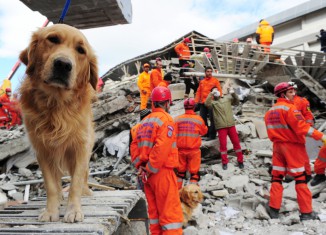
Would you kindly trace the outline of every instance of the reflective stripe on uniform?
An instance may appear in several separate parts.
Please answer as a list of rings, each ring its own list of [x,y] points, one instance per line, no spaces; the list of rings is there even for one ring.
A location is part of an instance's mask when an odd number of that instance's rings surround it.
[[[197,123],[201,125],[202,124],[200,120],[195,119],[191,118],[180,118],[176,120],[177,124],[179,122],[184,122],[185,121],[189,122],[193,122]]]
[[[284,171],[285,173],[286,169],[287,168],[283,167],[277,166],[273,166],[273,170],[280,171]]]
[[[159,219],[149,219],[149,223],[152,224],[158,224],[159,223]]]
[[[288,107],[283,105],[278,105],[280,106],[275,106],[270,109],[270,110],[274,110],[281,109],[287,111],[291,108]]]
[[[190,133],[180,133],[175,136],[180,137],[186,137],[184,136],[191,137],[199,137],[200,136],[197,132],[196,134]]]
[[[312,120],[306,120],[307,123],[314,123],[314,121]]]
[[[156,173],[160,170],[159,169],[152,167],[150,162],[148,162],[147,165],[151,172]]]
[[[287,167],[287,171],[291,172],[292,173],[298,173],[306,171],[305,170],[305,168],[303,167],[299,167],[301,168],[290,168],[292,169],[288,168]]]
[[[135,165],[140,162],[140,158],[138,157],[137,156],[133,162],[133,165]]]
[[[321,161],[326,163],[326,159],[321,157],[322,156],[318,156],[318,159]]]
[[[242,149],[239,149],[234,151],[237,152],[235,153],[242,152]]]
[[[162,230],[169,230],[182,228],[182,223],[169,223],[171,224],[166,224],[162,226]]]
[[[278,125],[267,125],[267,129],[289,129],[288,125],[276,124]]]
[[[310,127],[306,135],[307,136],[312,136],[313,132],[314,132],[314,128]]]
[[[227,151],[222,151],[219,153],[223,154],[227,154]]]
[[[153,146],[153,143],[148,141],[143,141],[139,142],[137,146],[139,147],[137,148],[140,148],[146,146],[150,148],[154,147]]]
[[[163,124],[162,120],[156,117],[151,117],[153,118],[148,118],[142,121],[142,124],[148,123],[152,123],[152,122],[156,123],[160,126],[164,125]]]

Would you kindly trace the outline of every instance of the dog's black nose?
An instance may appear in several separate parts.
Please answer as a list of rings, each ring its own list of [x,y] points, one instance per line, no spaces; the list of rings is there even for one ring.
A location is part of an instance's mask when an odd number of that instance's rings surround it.
[[[66,58],[58,58],[54,60],[54,66],[55,70],[65,72],[70,72],[72,69],[72,65],[71,61]]]

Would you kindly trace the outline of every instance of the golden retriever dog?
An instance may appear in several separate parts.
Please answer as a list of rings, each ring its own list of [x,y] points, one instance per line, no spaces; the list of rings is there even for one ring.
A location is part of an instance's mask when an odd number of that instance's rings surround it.
[[[183,212],[183,226],[186,226],[188,222],[191,218],[193,211],[203,199],[203,195],[201,191],[199,186],[196,184],[190,184],[180,189],[179,193]]]
[[[59,210],[62,194],[61,178],[66,171],[72,176],[67,207],[64,217],[65,222],[74,222],[83,221],[84,217],[81,207],[81,195],[91,195],[92,193],[87,184],[90,157],[94,142],[94,130],[92,120],[91,100],[94,96],[98,78],[97,62],[96,57],[84,35],[77,29],[67,25],[58,24],[40,29],[33,33],[29,46],[21,52],[20,59],[26,66],[26,76],[20,88],[23,117],[28,136],[35,151],[44,179],[47,196],[47,203],[46,208],[39,216],[39,221],[59,221]]]

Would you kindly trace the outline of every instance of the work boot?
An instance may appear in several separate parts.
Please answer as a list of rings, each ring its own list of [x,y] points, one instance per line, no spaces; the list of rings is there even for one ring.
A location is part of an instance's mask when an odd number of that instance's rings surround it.
[[[310,175],[306,175],[306,181],[307,185],[312,178],[312,176]]]
[[[242,169],[244,168],[244,163],[240,162],[239,161],[238,166],[241,170]]]
[[[301,213],[300,218],[301,221],[310,220],[314,220],[318,219],[318,218],[315,212],[310,212],[312,213]]]
[[[271,218],[272,219],[278,219],[279,217],[279,209],[274,209],[276,208],[269,207],[267,211],[268,211],[269,215]]]
[[[311,186],[315,186],[325,181],[326,179],[326,178],[325,174],[316,174],[312,180],[311,182]]]
[[[228,166],[227,168],[227,164],[223,164],[222,166],[223,170],[227,170]]]

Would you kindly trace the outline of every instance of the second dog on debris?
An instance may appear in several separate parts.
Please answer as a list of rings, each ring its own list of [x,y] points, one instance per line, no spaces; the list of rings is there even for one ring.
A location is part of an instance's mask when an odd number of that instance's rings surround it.
[[[195,184],[190,184],[186,186],[185,186],[179,191],[182,209],[184,218],[183,219],[183,226],[186,226],[188,222],[191,218],[193,211],[203,199],[203,195],[201,191],[199,186]]]

